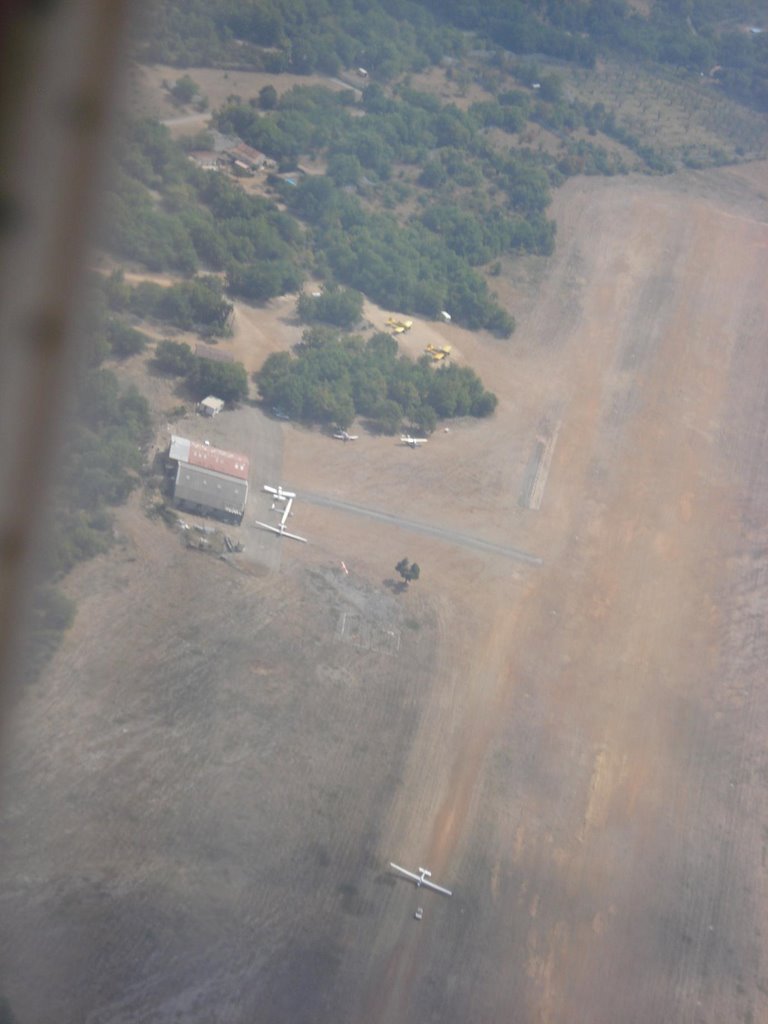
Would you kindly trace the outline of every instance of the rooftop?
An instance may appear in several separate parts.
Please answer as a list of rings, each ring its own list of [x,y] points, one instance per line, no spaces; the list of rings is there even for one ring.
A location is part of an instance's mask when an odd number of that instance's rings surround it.
[[[249,458],[243,454],[229,452],[209,445],[172,435],[169,453],[169,458],[228,476],[235,477],[247,481],[249,470]]]

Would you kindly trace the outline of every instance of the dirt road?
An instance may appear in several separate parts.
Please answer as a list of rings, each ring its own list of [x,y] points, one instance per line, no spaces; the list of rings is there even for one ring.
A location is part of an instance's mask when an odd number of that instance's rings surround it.
[[[275,464],[275,440],[252,409],[216,420],[214,441],[239,445],[299,493],[296,524],[311,544],[284,546],[268,575],[244,572],[185,550],[162,528],[127,510],[119,551],[78,570],[70,585],[81,597],[78,621],[44,680],[24,698],[16,715],[0,830],[0,984],[20,1021],[106,1021],[443,1022],[755,1024],[768,1018],[768,967],[763,937],[767,892],[768,704],[763,685],[768,603],[768,406],[768,208],[757,169],[656,179],[573,180],[557,194],[558,249],[550,264],[520,266],[501,279],[519,312],[519,330],[510,342],[431,324],[500,396],[493,421],[459,423],[417,453],[366,434],[349,446],[290,424],[282,425],[282,466]],[[234,348],[252,361],[298,332],[284,304],[240,317]],[[388,862],[428,866],[454,897],[419,891],[388,872]],[[403,555],[419,561],[423,576],[403,595],[384,585]],[[540,556],[536,565],[455,543],[462,536]],[[344,506],[392,512],[392,521],[345,513]],[[418,323],[407,343],[421,346]]]

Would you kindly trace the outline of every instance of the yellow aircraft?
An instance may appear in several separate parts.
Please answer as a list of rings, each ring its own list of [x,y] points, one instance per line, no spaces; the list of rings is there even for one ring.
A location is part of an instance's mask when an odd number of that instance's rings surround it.
[[[410,330],[413,325],[413,320],[411,319],[400,320],[391,315],[387,320],[387,324],[392,329],[392,333],[400,334]]]
[[[445,359],[451,352],[451,347],[449,344],[439,348],[429,343],[425,349],[425,353],[429,355],[434,362],[439,362]]]

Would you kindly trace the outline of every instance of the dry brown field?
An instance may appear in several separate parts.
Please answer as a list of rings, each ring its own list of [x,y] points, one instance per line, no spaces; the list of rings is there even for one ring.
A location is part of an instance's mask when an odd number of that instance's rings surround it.
[[[553,1024],[755,1024],[768,1020],[768,786],[766,665],[768,453],[768,209],[765,164],[747,169],[619,180],[573,179],[556,194],[557,250],[552,259],[508,267],[494,283],[514,305],[519,327],[511,341],[418,321],[402,343],[415,354],[429,340],[445,339],[501,399],[492,420],[456,422],[418,451],[366,433],[349,445],[245,407],[204,424],[191,413],[173,425],[162,418],[179,396],[137,356],[123,370],[146,388],[158,413],[158,446],[175,430],[248,452],[253,462],[244,554],[227,562],[187,550],[173,531],[144,515],[139,499],[120,513],[117,547],[69,577],[79,616],[44,677],[20,698],[6,736],[0,844],[0,985],[21,1024],[165,1022]],[[300,337],[291,299],[258,310],[238,305],[232,350],[250,366]],[[298,491],[292,527],[311,542],[294,545],[252,527],[269,510],[259,489],[266,481]],[[387,862],[429,866],[453,898],[419,890],[391,875]],[[403,555],[419,562],[423,577],[403,594],[392,588],[393,565]],[[367,307],[368,319],[380,327],[388,312]]]

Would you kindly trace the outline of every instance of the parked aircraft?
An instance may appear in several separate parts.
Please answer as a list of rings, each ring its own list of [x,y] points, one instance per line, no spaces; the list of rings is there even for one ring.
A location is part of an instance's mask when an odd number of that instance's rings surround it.
[[[402,444],[415,448],[419,446],[427,443],[428,439],[426,438],[416,438],[409,435],[401,435],[400,440]]]
[[[405,877],[415,882],[417,887],[423,886],[447,896],[452,896],[452,891],[449,890],[429,881],[432,873],[428,870],[422,867],[418,868],[418,874],[411,872],[390,861],[390,867]]]
[[[359,435],[350,435],[347,431],[343,430],[339,430],[333,434],[333,438],[346,442],[350,441],[354,441],[358,439]]]
[[[408,319],[400,320],[393,316],[390,316],[387,321],[387,325],[391,328],[393,334],[399,334],[407,332],[413,325],[413,319]]]
[[[279,486],[275,488],[268,485],[264,485],[264,490],[275,495],[275,499],[286,502],[282,510],[280,522],[277,526],[259,521],[255,521],[257,525],[282,537],[284,536],[307,544],[307,539],[303,537],[290,532],[286,528],[286,523],[289,517],[293,515],[292,508],[293,502],[296,495],[292,492],[285,491]],[[274,501],[272,507],[275,508]]]
[[[441,347],[436,347],[430,343],[425,348],[425,353],[429,355],[435,363],[445,360],[451,354],[452,346],[448,344]]]

